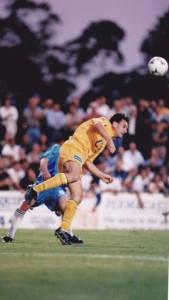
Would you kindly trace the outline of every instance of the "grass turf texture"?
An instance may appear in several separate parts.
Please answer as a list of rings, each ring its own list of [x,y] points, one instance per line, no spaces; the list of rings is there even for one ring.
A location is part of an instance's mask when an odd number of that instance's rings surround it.
[[[15,240],[11,243],[0,243],[0,300],[6,300],[15,299],[19,300],[24,299],[35,300],[39,299],[44,300],[86,300],[90,299],[95,300],[130,300],[134,299],[141,300],[160,300],[167,299],[168,277],[168,258],[169,240],[167,231],[116,231],[112,230],[104,231],[76,231],[76,234],[85,241],[85,245],[62,246],[52,230],[18,230]],[[6,235],[6,230],[0,230],[1,236]]]

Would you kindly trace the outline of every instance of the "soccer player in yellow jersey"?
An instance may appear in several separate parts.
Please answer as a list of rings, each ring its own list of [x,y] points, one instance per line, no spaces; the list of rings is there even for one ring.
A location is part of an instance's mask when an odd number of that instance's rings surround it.
[[[62,221],[61,226],[54,232],[63,244],[71,244],[69,233],[68,234],[69,227],[74,217],[77,207],[82,200],[83,193],[81,181],[82,171],[83,166],[87,169],[94,175],[101,179],[108,184],[112,182],[113,178],[109,175],[102,172],[93,164],[94,159],[107,147],[111,153],[114,153],[116,149],[112,139],[116,137],[121,138],[127,132],[129,119],[125,114],[117,113],[110,118],[110,120],[104,117],[96,118],[91,119],[81,124],[75,131],[72,137],[61,145],[59,156],[58,167],[60,173],[49,179],[35,186],[28,186],[25,196],[25,199],[28,205],[34,197],[35,200],[39,192],[60,186],[66,184],[68,185],[70,191],[71,199],[67,202]]]

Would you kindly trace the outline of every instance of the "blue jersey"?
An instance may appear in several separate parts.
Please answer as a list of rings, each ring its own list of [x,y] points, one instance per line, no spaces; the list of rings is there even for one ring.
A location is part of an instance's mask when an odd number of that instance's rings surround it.
[[[48,149],[48,150],[39,156],[40,161],[43,158],[48,158],[48,172],[50,173],[51,177],[55,176],[58,172],[58,159],[60,147],[61,146],[56,144],[52,146]],[[36,185],[42,182],[43,181],[42,176],[42,172],[40,172],[37,178],[35,183]]]
[[[55,211],[57,203],[60,197],[65,196],[66,196],[66,193],[65,188],[63,185],[62,187],[58,187],[43,191],[44,192],[39,193],[33,206],[34,207],[36,207],[40,205],[45,204],[51,211]],[[60,147],[61,146],[56,144],[52,146],[38,158],[41,160],[43,158],[48,158],[48,170],[51,176],[52,177],[58,174],[58,159]],[[43,181],[42,176],[42,172],[40,172],[35,182],[35,185],[40,183]]]

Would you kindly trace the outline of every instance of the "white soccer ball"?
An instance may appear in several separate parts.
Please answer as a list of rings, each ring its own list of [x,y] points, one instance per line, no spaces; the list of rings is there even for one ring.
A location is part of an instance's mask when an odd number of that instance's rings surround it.
[[[168,69],[168,64],[166,60],[164,58],[160,57],[155,57],[151,58],[151,59],[148,64],[148,69],[150,73],[151,74],[155,76],[163,76],[167,73]]]

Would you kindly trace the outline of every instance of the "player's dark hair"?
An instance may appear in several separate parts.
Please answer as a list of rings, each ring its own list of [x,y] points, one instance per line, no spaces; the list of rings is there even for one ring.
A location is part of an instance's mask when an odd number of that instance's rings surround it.
[[[129,117],[127,116],[123,113],[117,113],[113,115],[109,120],[112,125],[113,122],[117,122],[118,123],[122,121],[123,120],[125,120],[128,124],[129,122]]]

